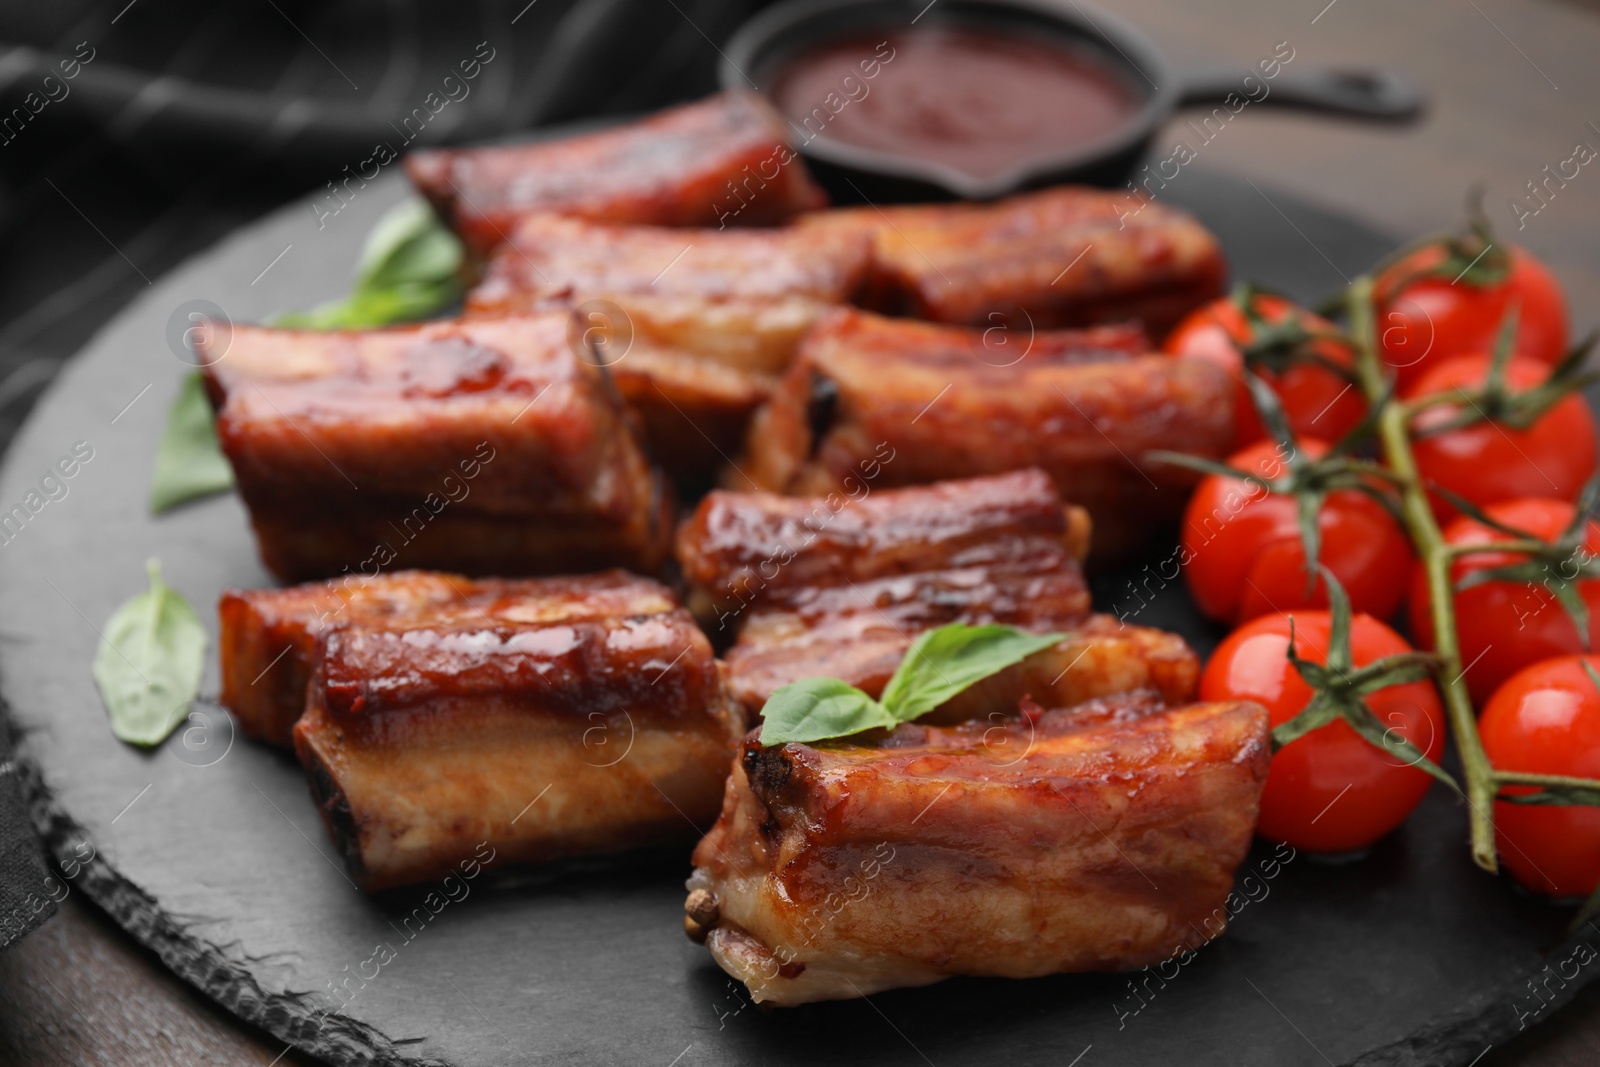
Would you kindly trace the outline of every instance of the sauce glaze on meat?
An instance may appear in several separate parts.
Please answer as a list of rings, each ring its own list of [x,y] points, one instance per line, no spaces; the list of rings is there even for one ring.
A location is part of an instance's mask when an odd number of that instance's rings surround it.
[[[1134,969],[1199,946],[1221,930],[1216,919],[1250,843],[1270,755],[1266,713],[1255,703],[1198,704],[1168,709],[1149,699],[1121,699],[1048,712],[1026,705],[1002,724],[982,720],[948,728],[915,724],[832,742],[762,747],[753,731],[744,741],[717,824],[696,849],[684,927],[760,1002],[781,1005],[861,997],[889,988],[924,985],[958,974],[1025,978],[1061,972]]]

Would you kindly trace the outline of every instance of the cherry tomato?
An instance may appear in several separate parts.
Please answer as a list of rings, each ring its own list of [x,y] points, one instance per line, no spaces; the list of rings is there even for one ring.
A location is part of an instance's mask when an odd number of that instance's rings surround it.
[[[1551,657],[1581,653],[1585,649],[1572,618],[1543,584],[1495,580],[1457,592],[1454,598],[1457,633],[1466,682],[1474,702],[1480,707],[1506,679],[1526,666]],[[1545,541],[1554,541],[1575,519],[1575,505],[1563,500],[1536,498],[1496,503],[1483,509],[1489,517]],[[1435,647],[1430,598],[1424,568],[1418,563],[1414,569],[1409,604],[1410,630],[1422,647]],[[1510,536],[1467,517],[1458,518],[1442,532],[1447,545],[1484,544],[1507,540]],[[1457,558],[1452,569],[1452,584],[1458,584],[1475,572],[1528,562],[1528,556],[1505,553],[1490,553]],[[1600,578],[1577,581],[1576,590],[1588,608],[1590,648],[1600,648]],[[1600,555],[1600,524],[1589,521],[1583,547],[1591,555]],[[1570,580],[1577,572],[1552,564],[1553,577]]]
[[[1600,668],[1600,657],[1565,656],[1540,662],[1512,676],[1492,697],[1479,720],[1480,732],[1489,761],[1498,769],[1589,778],[1600,777],[1600,690],[1582,665]],[[1532,891],[1558,897],[1582,897],[1592,892],[1600,880],[1600,808],[1589,806],[1528,806],[1497,800],[1494,811],[1500,860],[1517,881]],[[1509,787],[1505,793],[1530,792],[1527,788]]]
[[[1241,375],[1245,360],[1242,350],[1256,339],[1256,331],[1236,300],[1230,296],[1212,303],[1188,315],[1167,338],[1162,350],[1178,357],[1207,359],[1229,371],[1239,384],[1235,404],[1235,431],[1231,448],[1234,452],[1268,436]],[[1257,375],[1267,382],[1282,401],[1289,424],[1297,437],[1310,435],[1336,441],[1359,423],[1366,409],[1360,390],[1328,367],[1301,361],[1277,375],[1258,367]],[[1252,307],[1258,318],[1275,325],[1293,320],[1310,333],[1337,333],[1332,323],[1277,296],[1256,293]],[[1355,363],[1349,344],[1331,338],[1310,342],[1310,349],[1337,366],[1349,368]]]
[[[1449,254],[1443,242],[1419,248],[1384,270],[1375,284],[1379,340],[1383,358],[1395,370],[1402,392],[1440,361],[1476,352],[1492,351],[1507,309],[1515,302],[1519,313],[1514,352],[1519,356],[1552,365],[1563,357],[1568,343],[1566,303],[1558,282],[1543,264],[1521,248],[1510,248],[1508,274],[1500,283],[1486,287],[1474,286],[1469,277],[1415,277],[1419,272],[1440,266]]]
[[[1236,624],[1261,615],[1305,607],[1325,607],[1328,599],[1321,579],[1309,590],[1305,553],[1298,523],[1298,503],[1292,496],[1269,494],[1259,486],[1239,479],[1207,475],[1190,498],[1181,534],[1180,560],[1193,597],[1204,615]],[[1399,608],[1412,561],[1410,542],[1397,522],[1380,504],[1357,490],[1349,489],[1329,493],[1317,519],[1321,535],[1320,560],[1347,590],[1354,608],[1387,619]],[[1281,444],[1262,440],[1230,457],[1229,465],[1271,480],[1287,473]],[[1303,438],[1298,445],[1310,458],[1321,458],[1330,446],[1314,438]]]
[[[1581,396],[1574,394],[1561,399],[1526,430],[1488,421],[1431,434],[1425,432],[1457,414],[1455,405],[1438,406],[1418,414],[1414,424],[1419,433],[1413,446],[1416,462],[1425,482],[1439,485],[1481,507],[1490,503],[1536,495],[1575,500],[1596,468],[1596,437],[1594,416]],[[1407,400],[1462,389],[1482,387],[1492,359],[1483,354],[1447,360],[1429,369],[1403,396]],[[1506,382],[1513,390],[1525,390],[1547,379],[1551,368],[1536,361],[1512,358],[1506,367]],[[1442,520],[1455,516],[1455,509],[1436,496],[1433,509]]]
[[[1274,756],[1262,797],[1258,833],[1307,851],[1337,853],[1364,848],[1397,828],[1420,802],[1432,782],[1428,774],[1364,740],[1345,722],[1337,719],[1280,749]],[[1199,693],[1204,700],[1249,699],[1265,705],[1273,727],[1290,720],[1310,702],[1314,693],[1287,658],[1290,615],[1259,617],[1235,631],[1220,644],[1202,674]],[[1387,687],[1368,694],[1367,703],[1379,721],[1436,761],[1444,746],[1445,728],[1442,706],[1432,683],[1423,681]],[[1412,649],[1395,631],[1367,614],[1355,614],[1351,630],[1352,661],[1356,667]],[[1331,624],[1329,612],[1312,610],[1293,614],[1296,650],[1303,659],[1325,663]]]

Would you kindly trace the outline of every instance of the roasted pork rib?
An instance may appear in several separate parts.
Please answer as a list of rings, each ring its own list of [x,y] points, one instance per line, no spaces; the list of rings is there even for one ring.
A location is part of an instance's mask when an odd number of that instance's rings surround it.
[[[529,862],[688,839],[714,819],[743,722],[705,637],[665,587],[645,579],[616,575],[482,583],[464,588],[464,599],[382,620],[369,615],[321,634],[304,714],[294,729],[294,742],[329,830],[357,883],[369,891],[439,877],[485,842],[502,861]]]
[[[1223,369],[1203,361],[1139,354],[1144,338],[1126,327],[1102,327],[1087,331],[986,331],[891,319],[848,308],[833,311],[808,334],[774,398],[752,421],[745,460],[724,481],[733,488],[750,481],[764,489],[791,494],[820,494],[842,490],[864,465],[891,452],[877,485],[910,485],[1036,466],[1050,472],[1065,497],[1088,509],[1095,525],[1095,556],[1122,555],[1146,542],[1162,521],[1176,518],[1194,476],[1178,468],[1146,461],[1145,454],[1157,448],[1219,457],[1231,439],[1233,386]]]
[[[605,222],[687,226],[759,225],[779,222],[827,202],[787,143],[783,120],[760,98],[752,93],[728,92],[635,122],[584,135],[520,145],[420,151],[407,156],[404,166],[413,183],[473,247],[482,252],[504,241],[520,219],[531,213],[553,212]]]
[[[1159,338],[1188,312],[1220,294],[1228,272],[1217,240],[1185,212],[1155,202],[1130,215],[1124,194],[1084,187],[1058,187],[985,204],[949,204],[855,208],[815,213],[801,221],[804,227],[869,233],[873,242],[871,280],[866,305],[885,312],[946,323],[988,327],[1005,322],[1013,330],[1070,327],[1137,319]]]
[[[884,491],[884,475],[901,457],[887,450],[862,466],[838,493],[815,498],[787,497],[765,492],[714,491],[678,529],[675,552],[689,591],[689,606],[717,633],[728,634],[744,607],[802,600],[819,587],[846,585],[958,567],[1007,568],[1022,574],[1061,574],[1060,592],[1042,604],[1039,590],[1032,590],[1030,605],[1051,616],[1079,616],[1087,610],[1087,594],[1076,565],[1086,549],[1089,527],[1083,510],[1066,505],[1046,474],[1035,469]]]
[[[424,617],[463,600],[472,581],[461,576],[430,572],[406,571],[372,577],[347,575],[341,582],[309,583],[285,589],[226,590],[218,604],[221,699],[247,735],[278,745],[292,745],[292,727],[305,708],[307,686],[319,636],[327,629],[352,623]]]
[[[218,604],[222,702],[247,735],[275,744],[291,745],[293,725],[305,709],[307,691],[320,637],[331,630],[350,625],[401,629],[445,623],[455,618],[524,622],[536,619],[553,588],[538,580],[474,580],[458,574],[424,571],[401,571],[373,576],[357,574],[284,588],[225,591]],[[561,580],[556,612],[570,618],[671,611],[678,603],[668,592],[624,572],[615,570]]]
[[[854,293],[865,271],[868,244],[862,235],[781,229],[716,231],[604,225],[552,215],[524,219],[491,262],[483,282],[468,295],[467,314],[487,316],[554,308],[573,308],[575,330],[594,342],[590,361],[606,368],[623,397],[639,413],[656,457],[684,483],[701,478],[737,451],[750,416],[789,365],[802,335],[818,318]]]
[[[444,322],[381,330],[316,332],[235,326],[225,353],[202,347],[208,389],[218,410],[217,431],[251,515],[263,561],[278,578],[292,581],[347,573],[372,574],[398,567],[433,567],[477,575],[570,573],[617,565],[650,574],[661,566],[671,535],[671,496],[629,430],[627,415],[599,369],[574,356],[568,341],[568,316],[557,314],[486,321]]]
[[[1211,703],[1167,709],[1150,700],[1126,698],[1045,712],[1027,705],[1000,724],[988,719],[945,728],[916,723],[840,741],[762,747],[754,731],[745,739],[716,825],[696,849],[684,925],[728,973],[746,983],[755,1001],[777,1005],[859,997],[889,988],[924,985],[958,974],[1025,978],[1058,972],[1133,969],[1200,945],[1217,932],[1215,919],[1250,843],[1270,754],[1266,713],[1253,703]]]
[[[1091,614],[1089,593],[1079,563],[1089,533],[1083,510],[1064,504],[1049,476],[1036,469],[904,489],[873,488],[901,457],[888,455],[856,472],[856,481],[843,492],[817,498],[787,498],[765,493],[712,492],[678,531],[677,555],[695,612],[718,641],[737,637],[724,656],[731,686],[748,713],[755,715],[776,688],[812,676],[839,677],[873,694],[879,693],[917,634],[951,622],[1008,624],[1033,632],[1065,632],[1066,640],[983,684],[984,699],[1027,695],[1052,705],[1147,688],[1176,703],[1191,699],[1199,672],[1195,655],[1178,636]],[[972,700],[964,694],[934,717],[966,714]]]
[[[510,243],[495,254],[483,282],[467,297],[469,313],[496,314],[572,304],[595,298],[636,299],[650,325],[669,320],[687,302],[712,305],[804,301],[821,305],[843,303],[858,285],[866,268],[867,242],[860,233],[787,227],[753,230],[678,229],[638,225],[612,225],[539,214],[526,219],[510,233]],[[704,337],[681,333],[674,338],[686,343],[736,342],[728,331]],[[766,352],[751,357],[756,367],[775,374],[787,364]]]

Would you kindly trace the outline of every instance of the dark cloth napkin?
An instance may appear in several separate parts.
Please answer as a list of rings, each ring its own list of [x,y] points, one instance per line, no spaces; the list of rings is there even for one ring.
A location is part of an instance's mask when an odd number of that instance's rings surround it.
[[[719,46],[763,0],[267,0],[261,3],[205,3],[194,0],[0,1],[0,446],[8,444],[34,400],[67,358],[156,276],[255,217],[340,177],[382,142],[429,145],[495,139],[521,130],[581,118],[642,112],[715,91]],[[45,877],[4,730],[0,732],[0,948],[20,937],[54,912],[53,904],[35,908]]]
[[[57,892],[50,891],[60,884],[48,878],[35,841],[19,783],[20,769],[13,761],[7,732],[0,722],[0,949],[16,941],[55,913]]]

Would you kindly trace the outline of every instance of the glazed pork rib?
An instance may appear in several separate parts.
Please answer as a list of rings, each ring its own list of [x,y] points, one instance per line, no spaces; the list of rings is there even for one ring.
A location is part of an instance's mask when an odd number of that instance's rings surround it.
[[[382,330],[318,332],[235,326],[226,352],[202,351],[221,444],[233,467],[267,568],[285,582],[411,566],[510,576],[579,572],[616,565],[651,574],[661,567],[671,536],[671,500],[663,476],[650,466],[601,370],[577,358],[568,345],[568,316],[556,314],[476,322],[442,322]]]
[[[493,316],[549,308],[574,309],[574,330],[594,343],[590,361],[605,367],[625,400],[641,416],[655,455],[683,483],[705,475],[738,450],[751,414],[770,394],[806,330],[826,312],[850,297],[864,277],[868,245],[862,234],[785,229],[716,231],[606,225],[549,215],[526,218],[491,261],[483,282],[468,295],[468,315]]]
[[[886,318],[852,309],[837,309],[808,334],[774,398],[752,420],[745,461],[724,482],[733,486],[747,479],[764,489],[793,495],[836,492],[878,455],[892,453],[877,485],[898,486],[981,475],[1035,465],[1049,472],[1065,497],[1088,509],[1095,526],[1095,557],[1131,552],[1181,509],[1193,474],[1143,459],[1156,448],[1220,457],[1231,439],[1233,388],[1225,371],[1205,362],[1142,354],[1143,336],[1124,327],[1008,334]]]
[[[589,134],[519,145],[420,151],[407,156],[404,166],[412,182],[470,245],[481,253],[504,241],[522,217],[532,213],[553,212],[605,222],[686,226],[759,225],[775,223],[827,203],[788,144],[783,120],[754,93],[728,92],[627,124]]]
[[[436,625],[454,618],[524,622],[539,618],[552,588],[561,592],[554,609],[565,618],[667,612],[678,606],[667,591],[618,569],[591,575],[563,579],[556,588],[536,580],[470,579],[462,575],[427,571],[402,571],[380,575],[346,574],[339,579],[280,588],[225,591],[218,604],[222,702],[247,735],[276,745],[293,745],[292,728],[303,712],[319,639],[331,630],[350,625],[404,629],[419,625]]]
[[[950,623],[1003,623],[1034,632],[1064,632],[1067,639],[982,684],[933,713],[935,720],[970,714],[975,701],[1017,701],[1024,693],[1053,706],[1147,688],[1174,703],[1193,698],[1199,662],[1181,637],[1092,614],[1089,594],[1079,562],[1089,533],[1083,510],[1064,504],[1049,476],[1035,469],[903,489],[871,488],[901,457],[888,456],[861,471],[847,492],[814,498],[787,498],[765,493],[712,492],[680,528],[676,548],[692,608],[719,641],[737,636],[724,658],[734,694],[753,717],[777,688],[810,676],[838,677],[877,696],[917,634]]]
[[[894,314],[946,323],[988,327],[1004,321],[1014,330],[1070,327],[1135,319],[1160,338],[1188,312],[1221,294],[1228,271],[1216,238],[1188,214],[1155,202],[1130,215],[1123,193],[1082,187],[1058,187],[985,204],[948,204],[854,208],[815,213],[802,220],[802,226],[870,233],[873,259],[867,306]]]
[[[712,491],[677,531],[676,552],[691,607],[714,633],[728,633],[745,607],[802,600],[819,587],[869,582],[955,567],[1004,568],[1024,573],[1061,576],[1056,587],[1030,590],[1029,606],[1056,616],[1078,616],[1087,611],[1087,594],[1076,565],[1087,547],[1088,520],[1082,509],[1066,505],[1046,474],[1035,469],[903,489],[880,490],[880,479],[900,457],[886,452],[860,468],[837,494],[817,498],[787,497],[765,492]]]
[[[743,728],[706,638],[665,587],[647,579],[615,575],[477,584],[461,602],[384,621],[365,619],[325,630],[319,638],[305,714],[294,728],[294,743],[321,812],[356,882],[369,891],[441,877],[485,843],[502,862],[533,862],[689,839],[715,818],[728,769]]]
[[[311,583],[280,589],[226,590],[218,602],[221,700],[247,735],[273,744],[292,745],[292,726],[302,714],[318,637],[327,629],[346,624],[426,617],[467,599],[472,582],[463,576],[421,571],[404,571],[392,574],[346,576],[341,582]]]
[[[988,719],[945,728],[914,723],[847,740],[763,747],[753,731],[742,745],[719,820],[695,852],[684,926],[759,1002],[782,1005],[865,996],[889,988],[925,985],[957,974],[1025,978],[1060,972],[1134,969],[1199,946],[1218,930],[1203,923],[1223,903],[1250,844],[1270,755],[1266,713],[1253,702],[1209,703],[1167,709],[1151,701],[1124,699],[1046,712],[1026,705],[1000,727]]]
[[[1048,706],[1064,706],[1116,694],[1149,691],[1172,703],[1193,698],[1200,670],[1196,655],[1179,634],[1127,624],[1105,614],[1086,614],[1075,621],[1001,614],[981,609],[953,612],[940,606],[929,610],[951,586],[940,585],[937,577],[917,579],[918,588],[906,602],[877,604],[859,595],[830,591],[829,610],[812,616],[779,611],[757,611],[724,659],[735,695],[753,718],[776,689],[806,677],[839,677],[875,697],[879,696],[916,635],[954,620],[974,624],[998,622],[1028,630],[1064,633],[1062,641],[984,682],[924,716],[925,722],[953,722],[980,715],[997,697],[1012,704],[1027,695]]]
[[[604,224],[552,215],[537,215],[526,219],[510,233],[510,243],[494,255],[483,281],[468,296],[469,313],[498,314],[604,298],[636,300],[650,324],[666,321],[685,303],[751,305],[800,301],[825,305],[843,303],[855,290],[866,271],[868,243],[860,232],[783,227],[754,230],[676,229],[656,226]],[[720,333],[696,336],[684,331],[672,337],[685,344],[736,343],[737,339]],[[785,366],[768,350],[746,357],[755,368],[777,373]]]

